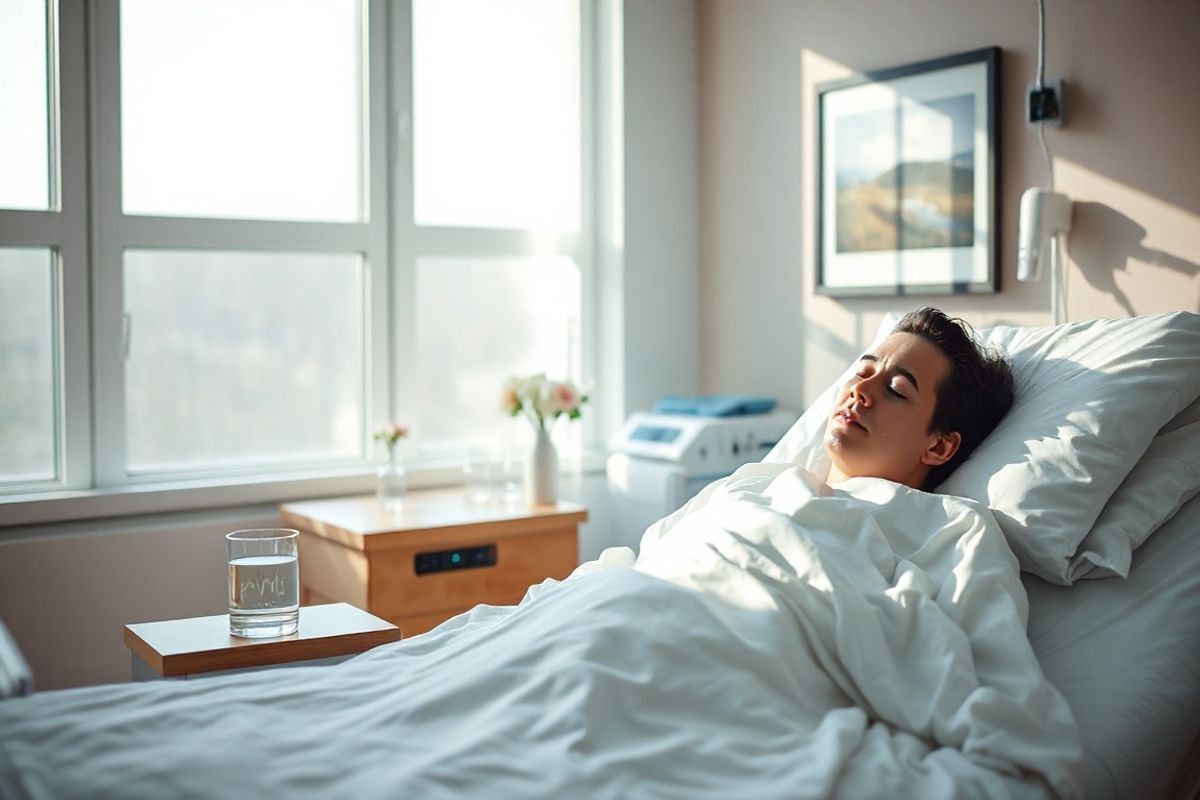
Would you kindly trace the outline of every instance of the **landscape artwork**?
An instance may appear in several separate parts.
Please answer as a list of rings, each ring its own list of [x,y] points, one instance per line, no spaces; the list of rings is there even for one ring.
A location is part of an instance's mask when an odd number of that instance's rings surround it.
[[[836,250],[840,253],[871,251],[972,246],[974,242],[975,155],[974,151],[975,101],[972,95],[959,96],[846,116],[836,120],[834,145],[836,178]]]
[[[1000,49],[990,47],[831,80],[817,86],[816,193],[816,292],[835,297],[994,293],[999,290],[996,232],[999,228],[996,174],[999,156],[996,89]]]

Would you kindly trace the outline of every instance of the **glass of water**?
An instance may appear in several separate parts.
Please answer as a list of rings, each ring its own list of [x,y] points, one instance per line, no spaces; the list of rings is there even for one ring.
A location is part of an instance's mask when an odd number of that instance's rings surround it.
[[[252,529],[236,531],[227,534],[230,631],[232,635],[248,638],[279,637],[295,632],[298,628],[299,606],[297,531],[292,529]]]

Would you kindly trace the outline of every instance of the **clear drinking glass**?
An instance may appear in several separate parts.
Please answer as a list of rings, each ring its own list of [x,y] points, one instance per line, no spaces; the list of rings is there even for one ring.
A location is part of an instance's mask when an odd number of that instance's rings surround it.
[[[297,531],[292,529],[252,529],[231,532],[226,535],[228,555],[230,633],[246,638],[279,637],[295,632],[298,628],[299,606]]]
[[[468,502],[480,504],[491,503],[495,497],[495,477],[496,465],[490,451],[482,449],[471,449],[466,456],[463,468],[465,489]]]
[[[496,466],[496,479],[498,499],[507,505],[524,501],[523,480],[524,462],[522,453],[509,445],[501,454]]]

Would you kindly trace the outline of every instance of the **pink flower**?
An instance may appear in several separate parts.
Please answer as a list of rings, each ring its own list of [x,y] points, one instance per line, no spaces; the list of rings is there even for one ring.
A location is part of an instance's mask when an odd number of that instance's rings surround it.
[[[573,385],[567,382],[563,382],[554,384],[552,391],[553,404],[556,411],[563,413],[569,413],[579,405],[579,394]]]
[[[577,420],[580,416],[580,406],[588,400],[571,381],[549,381],[542,372],[527,376],[514,376],[507,382],[502,397],[504,410],[512,416],[524,414],[536,428],[547,429],[561,414]]]
[[[399,439],[407,437],[409,433],[409,429],[407,425],[394,421],[389,421],[373,434],[373,438],[384,443],[390,449]]]
[[[514,415],[521,410],[522,404],[515,386],[511,385],[505,387],[502,397],[502,407],[505,413]]]

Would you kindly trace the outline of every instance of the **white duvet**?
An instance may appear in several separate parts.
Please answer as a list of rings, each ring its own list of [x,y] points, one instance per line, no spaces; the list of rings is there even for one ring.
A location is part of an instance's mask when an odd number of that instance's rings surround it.
[[[1078,796],[1082,782],[1080,737],[1064,699],[1043,677],[1025,635],[1026,603],[1014,559],[993,520],[968,501],[916,492],[881,480],[854,479],[831,491],[798,467],[750,464],[647,532],[635,567],[612,551],[563,582],[536,586],[518,607],[479,607],[426,635],[377,649],[338,666],[295,668],[182,682],[159,682],[52,692],[0,703],[0,797],[215,797],[219,796],[708,798]]]

